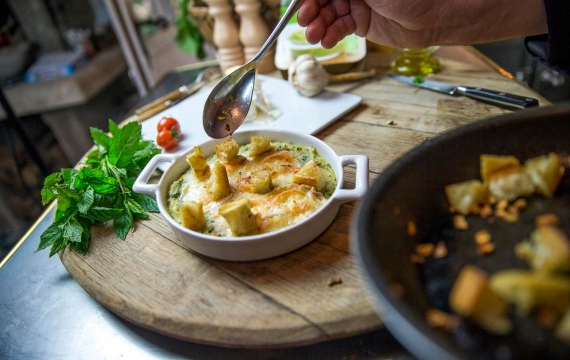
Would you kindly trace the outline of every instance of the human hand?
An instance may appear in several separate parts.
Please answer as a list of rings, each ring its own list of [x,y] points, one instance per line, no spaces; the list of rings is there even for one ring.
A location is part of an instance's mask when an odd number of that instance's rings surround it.
[[[539,34],[547,32],[545,11],[542,0],[524,0],[524,5],[518,0],[483,0],[475,1],[453,0],[305,0],[301,6],[297,17],[299,25],[307,27],[306,38],[312,44],[320,42],[323,47],[331,48],[346,36],[353,33],[376,43],[396,47],[421,48],[434,45],[464,45]]]

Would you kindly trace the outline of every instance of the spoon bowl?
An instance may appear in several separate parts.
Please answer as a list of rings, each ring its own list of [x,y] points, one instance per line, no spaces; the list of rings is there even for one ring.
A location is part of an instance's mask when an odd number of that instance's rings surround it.
[[[252,101],[256,72],[259,63],[267,51],[273,44],[281,32],[289,22],[304,0],[293,0],[275,28],[257,53],[250,61],[238,68],[223,79],[214,87],[206,101],[203,113],[203,126],[207,135],[216,139],[220,139],[232,134],[243,122],[249,111]]]
[[[203,124],[205,132],[211,137],[217,139],[222,138],[233,133],[243,122],[249,110],[252,100],[256,74],[257,62],[250,62],[245,65],[235,70],[219,82],[213,89],[206,101],[203,116]]]

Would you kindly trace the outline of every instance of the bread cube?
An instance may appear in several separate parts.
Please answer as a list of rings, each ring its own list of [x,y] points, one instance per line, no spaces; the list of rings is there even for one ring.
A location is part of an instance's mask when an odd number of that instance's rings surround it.
[[[516,167],[520,166],[520,161],[516,157],[512,156],[491,155],[487,154],[480,155],[480,170],[481,178],[484,183],[487,183],[491,177],[495,174],[502,171],[512,167]]]
[[[517,312],[520,316],[527,316],[534,307],[544,307],[563,315],[570,305],[570,280],[567,276],[559,275],[545,276],[542,274],[520,269],[510,269],[495,273],[491,278],[489,283],[492,290],[494,291],[504,300],[515,305]]]
[[[256,156],[261,154],[271,149],[271,143],[269,138],[260,136],[252,136],[250,141],[251,143],[251,148],[249,154],[251,157]]]
[[[451,290],[449,298],[449,306],[458,314],[465,317],[471,316],[475,310],[476,304],[488,283],[488,276],[483,270],[471,265],[466,265],[460,272]]]
[[[231,160],[235,158],[239,151],[239,145],[231,136],[225,140],[217,144],[215,147],[216,154],[219,161],[226,162]]]
[[[547,197],[552,197],[562,178],[564,173],[564,168],[561,164],[558,155],[554,153],[549,153],[548,155],[540,156],[527,160],[524,165],[526,171],[530,176],[536,187],[535,191]]]
[[[313,160],[309,160],[293,177],[293,182],[297,184],[302,184],[312,186],[318,191],[322,189],[326,183],[326,177],[322,170],[319,168],[319,164]]]
[[[517,198],[531,195],[535,190],[535,186],[530,175],[525,170],[521,165],[507,168],[494,173],[491,176],[487,181],[487,186],[490,192],[496,199],[500,200],[505,199],[509,201],[517,200]]]
[[[180,207],[181,218],[183,226],[191,230],[198,231],[202,231],[206,223],[202,203],[199,202],[189,201],[183,203]]]
[[[197,178],[201,180],[206,180],[210,173],[210,168],[202,151],[199,146],[194,146],[194,150],[191,154],[187,155],[186,160],[193,170]]]
[[[470,213],[473,209],[475,207],[488,201],[489,194],[486,186],[478,180],[469,180],[467,181],[453,184],[445,186],[445,193],[448,201],[451,207],[455,208],[455,210],[461,214],[466,215]]]
[[[488,331],[495,334],[508,334],[512,329],[512,324],[508,317],[508,310],[506,302],[501,299],[489,286],[489,282],[487,274],[479,268],[471,265],[466,265],[461,271],[451,290],[449,301],[450,307],[459,315],[473,319],[475,322]]]
[[[250,191],[259,194],[263,194],[267,193],[272,190],[272,182],[271,173],[268,171],[261,171],[250,174]]]
[[[246,235],[254,231],[257,227],[257,216],[251,212],[251,203],[249,198],[242,198],[233,202],[219,206],[218,214],[224,217],[230,228],[235,236],[239,236]]]
[[[549,226],[539,226],[530,234],[530,238],[516,245],[515,250],[516,255],[529,263],[532,268],[539,272],[546,273],[552,273],[560,271],[570,271],[570,241],[563,231],[555,226],[547,225]]]
[[[212,165],[212,173],[207,183],[207,189],[214,201],[218,200],[227,196],[230,194],[231,190],[227,173],[226,169],[224,165],[217,161]]]

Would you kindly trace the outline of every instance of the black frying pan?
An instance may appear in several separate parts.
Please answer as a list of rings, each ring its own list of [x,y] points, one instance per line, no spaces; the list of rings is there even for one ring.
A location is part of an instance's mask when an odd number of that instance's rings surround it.
[[[556,213],[562,220],[561,226],[570,234],[570,169],[566,169],[566,174],[553,199],[534,196],[529,199],[529,207],[521,215],[521,221],[514,225],[497,219],[491,226],[483,218],[469,217],[470,230],[455,233],[444,192],[445,185],[472,179],[479,179],[479,154],[513,155],[523,160],[553,151],[562,154],[570,154],[570,103],[554,106],[522,111],[473,123],[427,141],[398,159],[378,177],[359,206],[352,227],[352,248],[363,269],[378,312],[394,336],[416,356],[426,359],[478,358],[501,359],[530,358],[550,359],[555,358],[570,359],[570,347],[556,339],[533,319],[515,319],[515,330],[509,337],[492,336],[465,321],[453,334],[429,327],[425,319],[425,311],[430,308],[448,310],[447,295],[459,271],[465,264],[474,264],[490,273],[507,268],[526,268],[525,264],[514,256],[514,245],[526,237],[533,230],[535,215],[548,212]],[[431,259],[421,266],[412,263],[409,259],[417,243],[433,241],[435,237],[445,241],[450,254],[442,259]],[[484,257],[477,255],[474,232],[483,228],[489,229],[497,246],[495,252]],[[417,234],[412,238],[407,234],[406,223],[412,220],[417,226]],[[394,283],[403,288],[402,296],[395,296]]]

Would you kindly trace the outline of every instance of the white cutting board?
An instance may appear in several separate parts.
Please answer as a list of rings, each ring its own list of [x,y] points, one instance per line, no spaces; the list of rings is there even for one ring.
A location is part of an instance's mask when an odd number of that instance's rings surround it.
[[[309,134],[314,134],[361,103],[362,98],[356,95],[326,91],[315,97],[310,98],[300,95],[286,80],[260,75],[255,78],[261,83],[261,88],[275,109],[282,111],[281,115],[274,120],[268,120],[268,116],[259,121],[244,122],[236,132],[251,130],[270,129],[289,130]],[[142,122],[142,134],[144,139],[156,141],[157,132],[157,124],[162,117],[169,116],[178,120],[180,124],[182,135],[177,147],[168,151],[163,150],[164,153],[182,154],[189,149],[210,139],[203,129],[202,115],[205,102],[214,85],[204,87],[196,93],[170,108]],[[159,168],[163,171],[169,164],[164,162]]]

